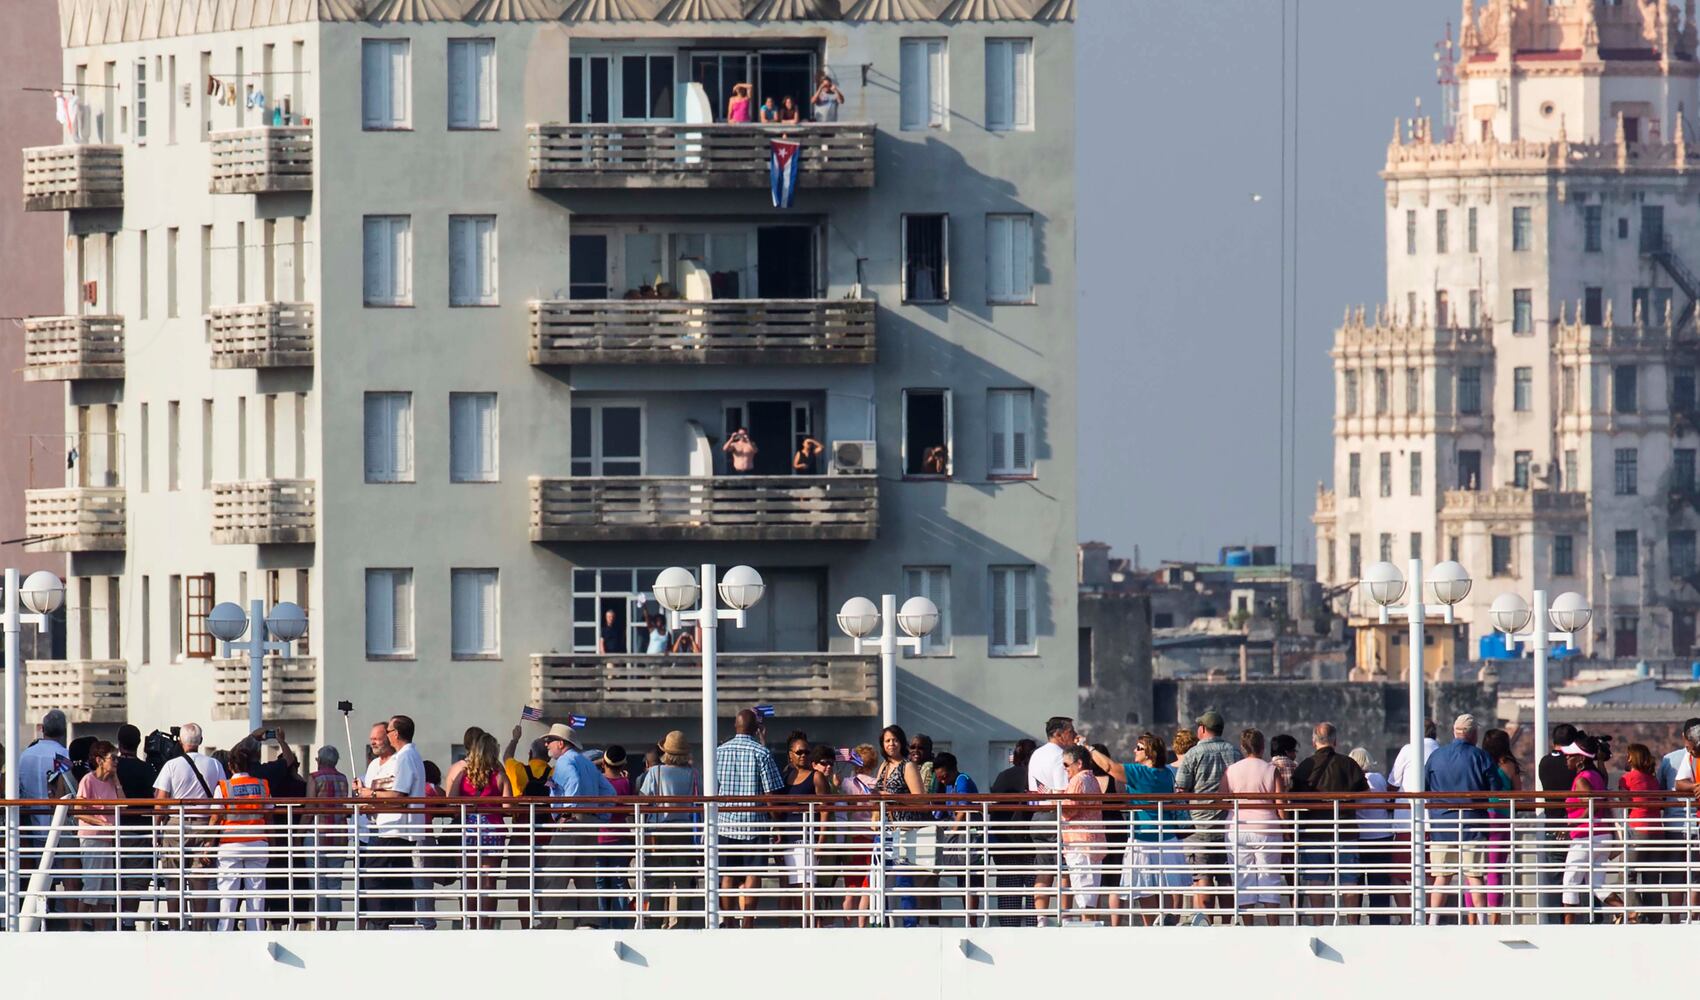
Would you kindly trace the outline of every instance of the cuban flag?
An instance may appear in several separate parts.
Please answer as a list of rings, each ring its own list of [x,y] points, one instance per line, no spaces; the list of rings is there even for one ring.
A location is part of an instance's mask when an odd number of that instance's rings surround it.
[[[836,754],[836,761],[842,763],[848,763],[857,766],[863,766],[864,762],[858,754],[853,750],[849,748],[838,748]]]
[[[788,208],[792,206],[799,175],[801,144],[794,141],[777,139],[770,142],[770,181],[773,205],[777,208]]]
[[[584,728],[588,722],[587,718],[581,715],[568,715],[567,722],[568,727],[575,730],[579,730]]]
[[[752,709],[760,718],[765,719],[773,718],[775,713],[774,708],[770,705],[757,705]]]
[[[520,714],[521,721],[540,722],[543,720],[543,713],[541,708],[528,705],[524,705]]]

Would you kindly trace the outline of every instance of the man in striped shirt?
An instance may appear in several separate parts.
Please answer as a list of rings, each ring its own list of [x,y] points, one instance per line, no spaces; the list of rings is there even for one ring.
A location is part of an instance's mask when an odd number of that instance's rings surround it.
[[[738,713],[734,721],[735,736],[715,749],[716,794],[727,797],[769,795],[779,792],[784,784],[771,752],[755,738],[761,724],[758,714],[746,708]],[[739,887],[747,893],[756,887],[759,878],[752,872],[745,875],[746,870],[758,869],[766,863],[769,852],[764,847],[772,841],[771,833],[762,827],[772,819],[765,814],[742,811],[720,811],[718,835],[723,913],[732,908],[724,893]],[[753,926],[754,897],[742,894],[738,901],[743,927]]]

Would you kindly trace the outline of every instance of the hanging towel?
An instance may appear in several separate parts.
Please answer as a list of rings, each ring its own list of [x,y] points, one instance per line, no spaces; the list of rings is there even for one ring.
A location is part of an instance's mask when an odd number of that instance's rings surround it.
[[[249,92],[247,99],[247,106],[251,109],[263,109],[266,104],[266,98],[264,92],[255,88]]]
[[[80,106],[76,94],[60,91],[54,91],[55,109],[55,119],[62,125],[73,142],[82,142],[79,123],[80,115]]]

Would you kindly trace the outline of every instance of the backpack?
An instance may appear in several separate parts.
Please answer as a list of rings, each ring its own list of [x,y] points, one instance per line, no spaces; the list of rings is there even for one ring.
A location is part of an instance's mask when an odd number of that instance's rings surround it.
[[[527,779],[523,789],[521,795],[528,798],[546,798],[550,796],[549,778],[551,773],[550,769],[546,766],[542,777],[533,774],[530,762],[525,765],[525,772]]]

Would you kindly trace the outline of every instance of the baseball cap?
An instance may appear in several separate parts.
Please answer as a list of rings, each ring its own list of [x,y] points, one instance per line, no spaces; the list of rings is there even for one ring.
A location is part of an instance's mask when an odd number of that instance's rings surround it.
[[[1195,719],[1195,724],[1213,732],[1221,732],[1226,726],[1220,713],[1213,709],[1208,709]]]

